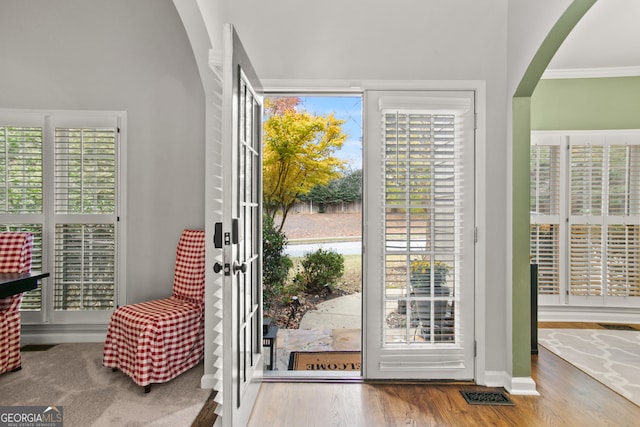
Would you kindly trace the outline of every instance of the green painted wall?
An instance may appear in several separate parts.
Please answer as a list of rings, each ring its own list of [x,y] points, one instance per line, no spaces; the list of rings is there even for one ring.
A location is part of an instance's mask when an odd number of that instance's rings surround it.
[[[541,80],[535,90],[531,99],[531,130],[586,130],[609,129],[640,129],[640,77],[620,77],[618,78],[597,78]]]
[[[513,342],[513,377],[529,377],[531,373],[531,355],[530,262],[530,249],[529,245],[530,231],[530,190],[529,186],[530,176],[529,170],[530,158],[530,118],[531,98],[525,97],[515,97],[512,102],[513,116],[513,139],[521,143],[513,145],[513,170],[512,174],[513,184],[512,194],[513,202],[513,222],[512,226],[513,240],[512,248],[513,254],[512,274],[513,280],[512,302],[513,330],[512,338]]]

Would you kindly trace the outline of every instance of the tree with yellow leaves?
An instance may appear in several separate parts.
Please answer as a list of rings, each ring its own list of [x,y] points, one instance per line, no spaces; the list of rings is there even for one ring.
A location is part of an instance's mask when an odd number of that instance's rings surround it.
[[[322,116],[316,116],[298,108],[302,100],[295,97],[265,99],[266,119],[264,125],[263,173],[263,199],[265,214],[274,219],[279,211],[282,216],[278,229],[281,231],[290,210],[302,195],[306,194],[317,185],[323,185],[340,176],[345,167],[345,162],[334,155],[342,146],[347,137],[342,131],[343,120],[336,119],[333,114]]]

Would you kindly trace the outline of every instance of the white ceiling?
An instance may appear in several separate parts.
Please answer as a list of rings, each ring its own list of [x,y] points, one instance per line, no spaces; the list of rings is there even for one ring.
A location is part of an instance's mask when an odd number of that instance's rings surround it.
[[[598,0],[592,7],[569,35],[552,60],[548,67],[548,71],[559,70],[629,68],[635,68],[634,76],[640,68],[640,0]]]

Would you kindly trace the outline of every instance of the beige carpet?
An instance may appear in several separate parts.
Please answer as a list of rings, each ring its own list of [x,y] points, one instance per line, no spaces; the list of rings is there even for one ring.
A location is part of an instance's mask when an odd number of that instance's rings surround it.
[[[640,331],[603,330],[587,329],[542,329],[538,330],[538,343],[618,393],[640,406]]]
[[[26,405],[33,406],[63,406],[64,427],[110,426],[190,426],[212,391],[200,389],[200,380],[203,373],[202,363],[168,383],[152,385],[150,393],[144,395],[142,387],[136,385],[131,379],[120,372],[114,372],[102,365],[102,343],[88,343],[84,344],[60,344],[46,351],[22,352],[22,371],[0,375],[0,404],[4,406]]]

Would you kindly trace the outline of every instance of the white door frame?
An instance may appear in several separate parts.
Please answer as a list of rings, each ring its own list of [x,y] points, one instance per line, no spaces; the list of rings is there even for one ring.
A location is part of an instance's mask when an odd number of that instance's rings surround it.
[[[344,93],[363,94],[367,90],[404,90],[441,91],[470,90],[475,92],[476,134],[475,175],[475,221],[477,229],[475,277],[475,302],[474,333],[476,341],[475,380],[477,384],[489,386],[505,386],[504,372],[487,371],[486,360],[487,347],[486,342],[486,268],[488,248],[488,241],[486,233],[487,214],[486,185],[487,164],[486,153],[486,82],[482,80],[428,81],[417,80],[395,81],[371,80],[357,82],[340,80],[292,80],[262,79],[264,92],[291,93]],[[367,270],[366,247],[363,247],[363,272]],[[363,305],[367,303],[367,293],[363,287]],[[366,178],[366,158],[363,154],[363,169]],[[364,110],[363,125],[366,130],[367,114]],[[363,140],[363,153],[366,148],[366,140]],[[363,330],[367,321],[363,318]],[[366,345],[363,340],[363,351]],[[362,357],[366,357],[365,350]],[[366,210],[366,200],[364,206]]]

